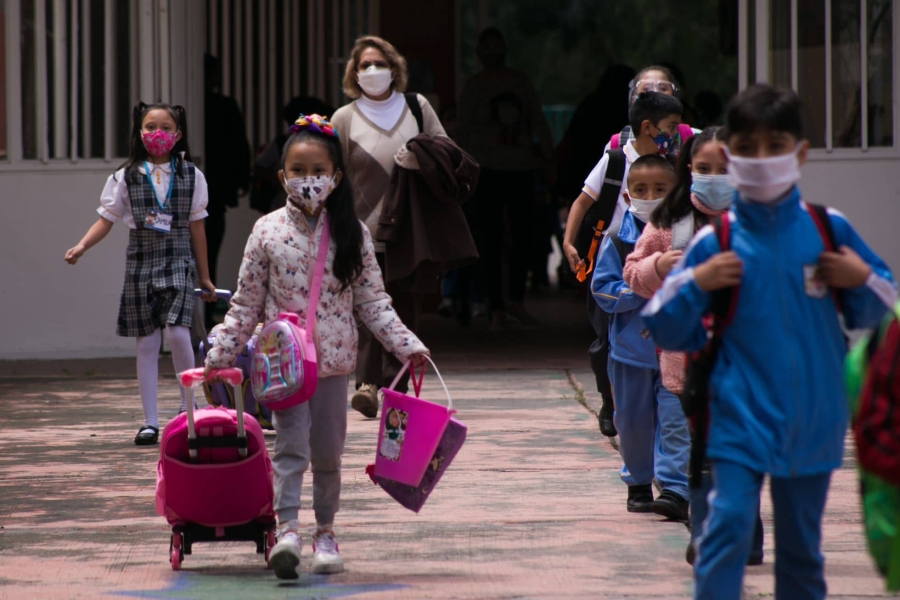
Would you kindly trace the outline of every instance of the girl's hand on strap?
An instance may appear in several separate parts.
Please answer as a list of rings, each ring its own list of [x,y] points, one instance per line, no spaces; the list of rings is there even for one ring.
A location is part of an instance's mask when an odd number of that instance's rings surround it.
[[[84,254],[85,250],[84,245],[78,244],[67,251],[65,255],[65,261],[72,265],[76,264],[78,260]]]
[[[199,287],[204,290],[204,293],[199,297],[206,302],[212,302],[216,301],[215,286],[211,280],[207,278],[199,281]]]
[[[427,352],[425,353],[417,354],[413,355],[409,358],[412,368],[419,368],[423,366],[427,363],[427,358],[431,353]]]

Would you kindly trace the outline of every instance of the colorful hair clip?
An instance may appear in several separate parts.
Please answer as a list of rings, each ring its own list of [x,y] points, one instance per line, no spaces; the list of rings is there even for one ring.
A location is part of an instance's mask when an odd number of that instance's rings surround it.
[[[289,133],[292,135],[304,130],[329,137],[337,138],[339,137],[337,132],[326,118],[318,114],[308,115],[301,114],[295,122],[289,129]]]

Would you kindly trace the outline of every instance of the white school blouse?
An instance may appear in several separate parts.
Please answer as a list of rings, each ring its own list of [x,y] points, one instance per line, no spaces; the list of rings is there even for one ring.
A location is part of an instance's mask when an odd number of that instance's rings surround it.
[[[101,217],[114,223],[121,218],[123,223],[130,229],[136,229],[135,222],[128,193],[128,187],[125,181],[124,168],[117,171],[109,177],[101,194],[101,205],[97,210]],[[208,193],[208,187],[205,177],[201,171],[195,167],[195,177],[194,190],[189,221],[196,221],[207,217]],[[165,199],[168,192],[171,173],[171,164],[150,164],[153,186],[158,199]],[[143,166],[139,166],[138,170],[142,177],[147,175]]]

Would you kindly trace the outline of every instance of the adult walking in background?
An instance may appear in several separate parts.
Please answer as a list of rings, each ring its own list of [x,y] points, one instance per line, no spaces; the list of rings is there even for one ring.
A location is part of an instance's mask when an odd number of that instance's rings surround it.
[[[429,102],[422,95],[405,95],[408,76],[406,59],[388,42],[376,36],[365,36],[357,40],[350,54],[343,80],[344,93],[354,101],[335,111],[332,122],[339,135],[345,157],[347,172],[354,190],[355,208],[359,217],[373,233],[377,230],[387,188],[396,165],[395,154],[420,132],[432,136],[446,136],[445,131]],[[378,388],[389,385],[402,366],[394,357],[386,353],[368,329],[361,327],[356,372],[356,392],[351,399],[352,408],[373,419],[378,413]],[[398,316],[414,333],[417,329],[419,312],[418,297],[405,282],[386,282],[386,287]],[[385,271],[385,244],[375,240],[376,256],[381,269]],[[407,392],[409,376],[407,372],[398,384],[397,390]]]
[[[536,320],[524,309],[524,300],[535,198],[535,171],[538,166],[546,164],[552,152],[552,136],[542,112],[540,100],[527,74],[504,66],[507,50],[503,35],[497,28],[489,28],[480,33],[476,50],[484,69],[466,82],[459,104],[458,144],[478,161],[481,171],[474,201],[482,211],[485,234],[477,240],[488,286],[489,308],[492,328],[503,328],[507,313],[526,324],[533,324]],[[504,299],[502,264],[504,210],[508,217],[512,246],[509,256],[509,270],[508,305]]]
[[[238,197],[249,189],[251,156],[243,118],[237,102],[233,98],[220,94],[220,70],[218,58],[206,53],[204,57],[205,108],[205,153],[203,166],[208,185],[209,203],[207,207],[208,215],[205,224],[210,280],[216,281],[218,255],[224,238],[225,228],[225,215],[228,208],[238,207]],[[206,328],[211,329],[213,325],[213,310],[215,303],[207,303],[205,314]],[[233,288],[237,282],[225,282],[225,287]]]

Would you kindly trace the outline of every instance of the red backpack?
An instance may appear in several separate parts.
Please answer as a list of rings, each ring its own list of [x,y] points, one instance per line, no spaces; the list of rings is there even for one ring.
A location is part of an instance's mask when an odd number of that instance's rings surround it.
[[[896,486],[900,486],[900,369],[900,304],[894,314],[886,322],[879,335],[873,335],[851,353],[848,362],[857,354],[861,354],[864,374],[858,396],[858,408],[852,424],[860,467],[865,470]]]

